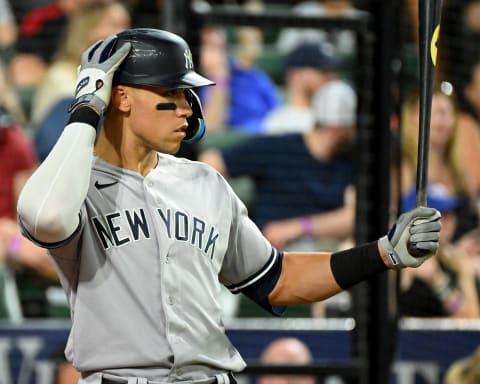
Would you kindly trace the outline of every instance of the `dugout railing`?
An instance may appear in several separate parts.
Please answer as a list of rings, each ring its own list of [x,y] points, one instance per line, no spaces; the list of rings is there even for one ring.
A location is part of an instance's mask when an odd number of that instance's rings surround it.
[[[287,10],[272,9],[262,12],[251,13],[238,7],[224,6],[204,7],[201,2],[165,1],[165,10],[163,18],[164,27],[184,36],[190,43],[194,56],[198,58],[195,48],[199,46],[199,31],[204,25],[235,26],[251,26],[261,28],[282,28],[286,27],[351,30],[356,34],[356,46],[352,76],[359,100],[357,111],[356,179],[355,183],[357,199],[355,241],[361,243],[375,240],[387,231],[389,218],[391,144],[389,123],[391,108],[392,61],[394,46],[394,29],[399,20],[395,2],[383,1],[372,1],[369,11],[354,17],[297,17]],[[313,366],[300,367],[271,367],[266,370],[285,373],[299,372],[312,373],[318,376],[326,376],[334,373],[344,378],[348,383],[371,384],[384,384],[388,382],[396,344],[397,325],[396,306],[396,274],[387,273],[358,285],[351,290],[353,299],[355,326],[352,332],[352,357],[346,362],[321,362]],[[252,374],[265,372],[265,368],[257,364],[250,364],[246,371]]]

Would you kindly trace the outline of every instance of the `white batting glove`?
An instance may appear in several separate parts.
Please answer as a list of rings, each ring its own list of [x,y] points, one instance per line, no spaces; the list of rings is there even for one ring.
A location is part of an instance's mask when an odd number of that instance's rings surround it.
[[[439,220],[441,216],[440,212],[434,208],[422,207],[417,207],[399,216],[397,221],[388,234],[380,239],[379,243],[393,269],[400,269],[406,267],[418,267],[426,260],[436,254],[439,244],[439,237],[441,226]]]
[[[128,54],[131,48],[131,43],[124,44],[116,53],[109,57],[111,49],[117,38],[115,35],[104,40],[100,40],[88,48],[81,56],[81,63],[78,69],[77,81],[75,92],[75,99],[68,110],[71,112],[81,105],[88,106],[94,109],[100,116],[104,113],[109,103],[113,77],[114,73]]]

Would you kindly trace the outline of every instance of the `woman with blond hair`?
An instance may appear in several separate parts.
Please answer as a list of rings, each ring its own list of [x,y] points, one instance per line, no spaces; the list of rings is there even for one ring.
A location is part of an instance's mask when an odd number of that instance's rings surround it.
[[[458,196],[463,200],[458,209],[462,216],[462,220],[456,234],[455,238],[478,225],[479,214],[477,204],[478,192],[467,170],[469,167],[464,156],[463,149],[460,145],[460,133],[458,125],[458,112],[454,94],[448,83],[443,83],[434,88],[432,99],[428,167],[428,183],[441,184],[450,194]],[[402,119],[401,134],[402,151],[401,174],[401,195],[405,196],[412,192],[415,188],[417,161],[419,120],[419,98],[417,94],[406,100],[402,108]]]
[[[39,124],[57,102],[65,97],[73,97],[80,54],[93,43],[105,37],[128,28],[130,24],[130,17],[128,11],[122,3],[112,0],[95,1],[85,6],[69,19],[68,25],[60,47],[47,71],[44,79],[37,90],[33,101],[31,118],[34,126]]]
[[[442,214],[442,229],[438,256],[414,271],[406,271],[401,274],[399,303],[401,315],[410,316],[475,318],[480,316],[479,296],[476,287],[476,276],[472,264],[473,256],[463,245],[469,236],[468,231],[478,226],[478,212],[475,200],[475,191],[470,179],[465,171],[465,165],[458,142],[457,110],[454,97],[444,83],[443,86],[435,87],[432,98],[427,198],[427,206],[437,208]],[[405,211],[415,206],[415,173],[417,162],[419,116],[419,99],[417,94],[404,103],[402,111],[402,158],[401,191],[402,195],[401,210]]]

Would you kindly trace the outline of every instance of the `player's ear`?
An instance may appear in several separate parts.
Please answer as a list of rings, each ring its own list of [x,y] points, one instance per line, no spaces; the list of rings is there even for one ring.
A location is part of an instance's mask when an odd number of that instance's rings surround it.
[[[111,102],[117,109],[123,112],[129,112],[130,110],[130,97],[128,92],[126,88],[120,85],[112,88]]]

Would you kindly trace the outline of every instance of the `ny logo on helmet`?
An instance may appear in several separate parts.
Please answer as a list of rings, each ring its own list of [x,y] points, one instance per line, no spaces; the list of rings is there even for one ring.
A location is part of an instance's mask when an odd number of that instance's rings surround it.
[[[185,61],[185,65],[186,69],[193,69],[194,67],[193,62],[193,58],[190,50],[187,48],[184,52]]]

